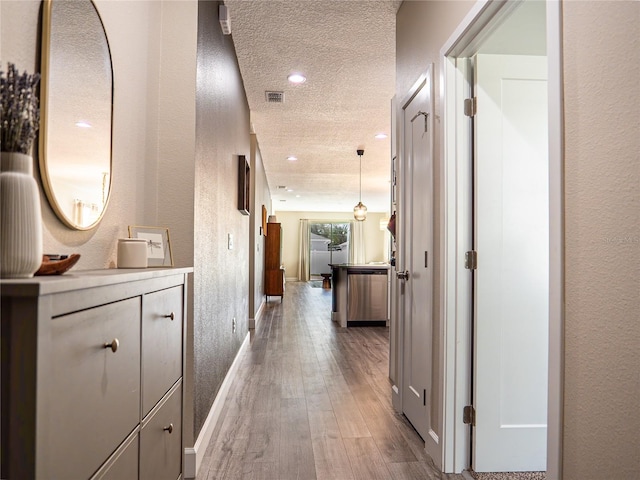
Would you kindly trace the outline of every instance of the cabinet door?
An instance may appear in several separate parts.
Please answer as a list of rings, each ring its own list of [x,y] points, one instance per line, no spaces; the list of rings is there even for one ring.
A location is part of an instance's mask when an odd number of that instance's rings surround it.
[[[161,406],[145,421],[140,434],[140,480],[176,480],[182,472],[182,424],[181,420],[182,410],[182,389],[177,387]]]
[[[277,270],[269,270],[265,272],[265,295],[269,295],[276,296],[283,294],[283,279],[282,270],[278,268]]]
[[[147,414],[162,397],[175,383],[182,376],[182,338],[183,286],[179,286],[144,295],[143,300],[142,343],[142,392],[143,416]]]
[[[137,433],[127,440],[91,479],[92,480],[138,480],[139,443],[139,438]]]
[[[281,265],[281,225],[278,223],[269,223],[267,229],[265,252],[265,270],[279,269]]]
[[[48,478],[70,479],[75,478],[89,478],[138,424],[140,416],[140,296],[130,299],[51,319],[51,347],[50,366],[51,376],[43,381],[48,382],[49,399],[45,409],[45,426],[39,431],[45,431],[45,447],[48,465],[45,469]],[[114,347],[105,348],[105,343]]]

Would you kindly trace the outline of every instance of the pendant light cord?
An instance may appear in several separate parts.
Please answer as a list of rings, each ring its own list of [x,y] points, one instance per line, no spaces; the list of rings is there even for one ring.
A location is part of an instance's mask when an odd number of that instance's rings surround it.
[[[362,184],[362,155],[359,155],[360,163],[360,190],[359,199],[359,203],[361,203]]]
[[[359,164],[360,169],[359,174],[360,175],[359,182],[359,200],[358,204],[354,208],[354,216],[356,220],[361,221],[366,220],[366,213],[367,209],[362,203],[362,156],[364,153],[364,149],[358,149],[357,153],[359,157],[360,165]]]

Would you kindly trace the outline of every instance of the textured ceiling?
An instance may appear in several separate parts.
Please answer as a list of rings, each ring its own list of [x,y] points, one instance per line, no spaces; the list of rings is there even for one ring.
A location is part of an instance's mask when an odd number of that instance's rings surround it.
[[[390,134],[390,101],[394,94],[395,74],[395,15],[400,2],[385,0],[354,1],[274,0],[226,0],[234,42],[251,112],[252,127],[257,136],[276,211],[351,211],[359,199],[359,158],[355,150],[364,148],[362,159],[362,202],[373,212],[386,212],[389,208],[390,137],[380,140],[373,137],[379,132]],[[264,91],[284,91],[284,103],[267,103]],[[303,85],[291,85],[286,78],[292,72],[302,72],[308,79]],[[286,159],[292,155],[299,159],[293,162]]]

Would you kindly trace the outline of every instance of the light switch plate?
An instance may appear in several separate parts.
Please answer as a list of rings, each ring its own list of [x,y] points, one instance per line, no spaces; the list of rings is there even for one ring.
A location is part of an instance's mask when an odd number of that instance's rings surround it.
[[[229,250],[233,250],[234,246],[234,238],[232,233],[228,233],[228,248]]]

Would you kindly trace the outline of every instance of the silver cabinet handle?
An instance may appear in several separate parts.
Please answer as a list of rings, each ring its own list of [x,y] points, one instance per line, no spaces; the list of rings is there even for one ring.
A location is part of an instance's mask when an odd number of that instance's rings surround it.
[[[173,321],[175,317],[175,316],[174,312],[169,313],[171,314],[165,315],[164,314],[164,318],[170,318],[171,321]]]
[[[108,342],[103,345],[104,348],[110,348],[114,353],[118,350],[119,346],[119,340],[116,338],[115,338],[110,342]]]
[[[174,428],[172,423],[170,423],[169,426],[163,428],[164,431],[168,431],[169,435],[170,434],[172,433]]]
[[[396,274],[398,279],[401,280],[408,280],[409,278],[409,272],[407,271],[403,271],[405,272],[397,272]]]

